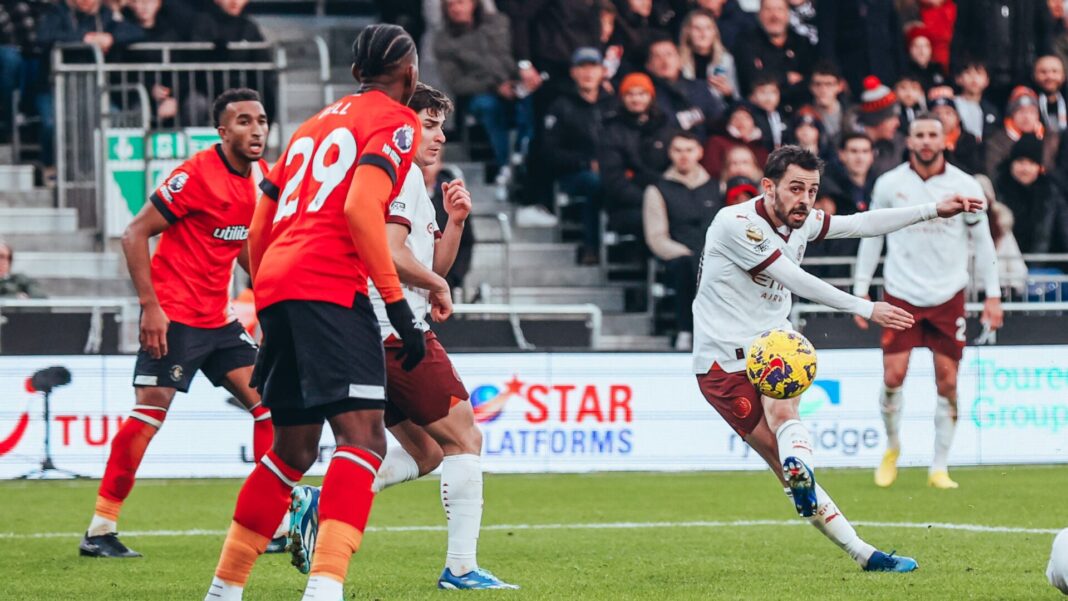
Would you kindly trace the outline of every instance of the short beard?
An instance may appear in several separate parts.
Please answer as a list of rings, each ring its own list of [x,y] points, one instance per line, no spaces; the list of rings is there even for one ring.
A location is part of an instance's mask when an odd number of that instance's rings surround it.
[[[935,153],[929,161],[925,161],[921,156],[919,152],[915,152],[911,153],[914,160],[921,165],[925,167],[929,167],[933,165],[944,155],[944,151],[940,151]]]
[[[773,210],[778,220],[791,229],[798,229],[802,226],[793,227],[790,223],[790,213],[784,213],[778,201],[778,196],[777,192],[772,197],[772,204]],[[808,213],[806,211],[806,219]]]

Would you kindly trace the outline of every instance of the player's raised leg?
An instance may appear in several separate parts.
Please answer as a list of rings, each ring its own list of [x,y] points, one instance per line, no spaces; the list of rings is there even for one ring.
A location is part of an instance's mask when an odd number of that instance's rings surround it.
[[[903,386],[907,373],[911,350],[896,352],[883,352],[884,386],[880,396],[880,409],[887,437],[887,447],[881,462],[875,473],[875,483],[881,487],[887,487],[895,483],[898,473],[897,463],[900,455],[900,434],[903,404]]]
[[[813,464],[813,447],[810,434],[807,428],[800,420],[798,409],[800,399],[775,399],[763,396],[764,413],[767,426],[775,432],[780,465],[786,484],[791,490],[798,513],[804,517],[810,517],[816,512],[818,505],[815,475]]]
[[[93,516],[78,550],[82,556],[121,558],[141,557],[140,554],[127,548],[117,537],[117,524],[121,507],[133,487],[137,470],[151,440],[162,425],[177,390],[172,388],[150,387],[137,387],[136,392],[137,403],[112,441],[109,457],[99,489]]]
[[[389,431],[400,444],[389,447],[373,487],[376,493],[394,485],[413,480],[428,474],[441,465],[444,455],[441,446],[421,427],[405,419],[389,427]]]
[[[957,419],[957,381],[959,362],[957,358],[948,356],[939,352],[934,352],[934,362],[937,396],[934,421],[935,427],[934,457],[928,473],[928,485],[940,489],[954,489],[959,487],[958,483],[952,480],[948,473],[948,456],[954,437]]]
[[[918,568],[917,563],[911,558],[882,553],[861,538],[830,496],[820,485],[815,484],[816,510],[807,519],[822,534],[842,549],[864,570],[875,571],[907,572]],[[787,496],[794,500],[793,491],[780,468],[778,441],[763,419],[752,432],[744,437],[745,441],[763,458],[782,483]]]

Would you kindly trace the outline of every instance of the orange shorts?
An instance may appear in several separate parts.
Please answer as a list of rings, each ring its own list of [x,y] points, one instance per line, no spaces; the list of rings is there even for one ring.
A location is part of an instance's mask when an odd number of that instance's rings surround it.
[[[426,333],[426,356],[412,371],[405,371],[401,365],[403,361],[397,358],[397,351],[402,348],[401,341],[393,336],[384,341],[386,360],[386,389],[385,426],[391,427],[405,420],[410,420],[417,425],[425,426],[446,416],[454,404],[468,400],[469,395],[445,350],[432,331]]]
[[[915,317],[915,324],[909,329],[904,331],[882,330],[881,345],[884,354],[890,354],[908,351],[917,347],[925,347],[936,353],[950,357],[959,362],[962,358],[966,343],[965,330],[966,325],[964,291],[962,290],[947,302],[933,307],[918,307],[884,292],[884,301],[909,312]]]
[[[764,410],[761,396],[743,371],[731,373],[725,372],[716,364],[705,375],[697,375],[697,381],[700,389],[706,400],[740,436],[744,437],[753,432],[764,416]]]

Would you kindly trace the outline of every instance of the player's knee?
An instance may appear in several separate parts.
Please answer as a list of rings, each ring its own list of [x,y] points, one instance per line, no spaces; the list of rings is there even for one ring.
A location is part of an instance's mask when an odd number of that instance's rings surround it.
[[[903,369],[886,369],[884,373],[884,385],[888,388],[896,389],[901,387],[904,383],[906,375],[906,371]]]
[[[288,466],[305,474],[314,464],[319,457],[319,450],[317,446],[311,448],[299,447],[290,447],[282,445],[278,445],[276,438],[276,443],[273,449],[274,454]]]
[[[955,376],[951,377],[944,377],[936,379],[936,386],[939,397],[940,396],[950,399],[951,403],[955,405],[957,392],[957,380]]]
[[[432,445],[421,449],[419,456],[415,457],[416,462],[419,468],[420,476],[428,474],[440,466],[444,458],[444,452],[440,446],[436,445]]]

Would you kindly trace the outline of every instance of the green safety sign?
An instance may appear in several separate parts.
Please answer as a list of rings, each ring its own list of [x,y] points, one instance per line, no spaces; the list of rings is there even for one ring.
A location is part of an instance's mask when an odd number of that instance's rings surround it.
[[[180,131],[150,132],[137,128],[113,128],[106,130],[107,152],[105,164],[107,216],[107,235],[113,237],[120,236],[134,215],[141,210],[151,190],[162,182],[184,160],[202,150],[209,148],[220,140],[215,128],[186,128]]]

